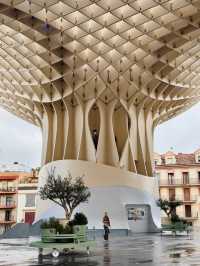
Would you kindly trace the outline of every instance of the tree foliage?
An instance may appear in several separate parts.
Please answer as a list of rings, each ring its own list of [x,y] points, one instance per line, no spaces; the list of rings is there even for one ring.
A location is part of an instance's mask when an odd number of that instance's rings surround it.
[[[55,168],[48,173],[48,176],[46,184],[42,187],[40,188],[39,192],[41,199],[46,200],[48,199],[52,201],[60,206],[64,209],[66,217],[66,219],[70,220],[73,210],[81,203],[87,202],[91,194],[88,187],[84,184],[83,180],[83,176],[78,176],[80,177],[73,178],[70,172],[66,173],[68,174],[62,178],[60,175],[55,176]]]
[[[157,202],[157,206],[158,206],[165,212],[168,217],[173,219],[173,218],[176,214],[176,208],[179,206],[183,205],[183,202],[178,200],[169,201],[167,200],[159,199]]]

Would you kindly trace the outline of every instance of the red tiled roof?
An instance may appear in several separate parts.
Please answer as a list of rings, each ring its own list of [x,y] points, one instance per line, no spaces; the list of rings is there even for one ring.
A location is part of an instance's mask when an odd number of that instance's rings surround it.
[[[195,159],[195,155],[194,154],[190,154],[178,153],[176,156],[176,164],[194,164],[196,163]]]

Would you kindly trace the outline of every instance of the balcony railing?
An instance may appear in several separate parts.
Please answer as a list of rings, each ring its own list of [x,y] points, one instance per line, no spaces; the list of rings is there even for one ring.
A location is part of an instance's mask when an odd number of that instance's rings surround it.
[[[0,202],[0,209],[9,209],[16,208],[16,205],[14,201],[13,203],[1,204]]]
[[[12,224],[16,223],[15,217],[13,215],[11,216],[7,219],[6,220],[4,216],[4,218],[0,217],[0,224]]]
[[[169,200],[172,201],[182,201],[184,203],[185,202],[190,203],[195,202],[199,200],[199,197],[197,196],[191,196],[189,197],[184,197],[186,198],[182,197],[170,197]]]
[[[184,216],[186,217],[182,217],[186,220],[196,220],[200,218],[197,216]]]
[[[200,185],[200,180],[197,178],[189,178],[189,180],[187,181],[180,178],[179,179],[175,178],[172,180],[160,180],[159,183],[160,186],[169,186],[184,185],[182,186],[187,185]]]
[[[37,184],[38,182],[38,178],[24,177],[26,178],[20,179],[19,183],[22,184]]]
[[[17,189],[16,187],[9,187],[5,188],[0,188],[0,193],[16,193]]]
[[[13,224],[17,222],[14,220],[1,220],[0,218],[0,224]]]

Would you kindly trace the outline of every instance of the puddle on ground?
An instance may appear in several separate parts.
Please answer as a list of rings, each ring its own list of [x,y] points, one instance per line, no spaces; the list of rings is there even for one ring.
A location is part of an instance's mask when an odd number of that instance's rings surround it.
[[[161,237],[157,234],[144,234],[127,237],[114,238],[107,242],[98,238],[96,247],[89,257],[84,253],[73,252],[64,256],[61,256],[57,259],[52,258],[51,255],[43,256],[43,259],[38,259],[38,250],[29,247],[26,240],[24,243],[16,240],[0,243],[0,266],[42,266],[40,265],[49,266],[98,266],[132,266],[136,265],[159,266],[161,265],[166,266],[172,265],[191,266],[200,266],[200,234],[195,232],[195,235],[192,239],[174,238]]]

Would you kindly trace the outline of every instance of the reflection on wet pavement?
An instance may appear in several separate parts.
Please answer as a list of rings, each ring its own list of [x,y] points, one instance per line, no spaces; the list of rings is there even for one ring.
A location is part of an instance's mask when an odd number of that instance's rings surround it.
[[[151,234],[135,235],[131,237],[118,238],[114,238],[107,242],[101,239],[97,240],[96,248],[94,249],[89,257],[84,253],[77,253],[73,252],[69,254],[61,256],[57,259],[53,259],[50,254],[43,256],[43,259],[38,259],[38,253],[37,249],[30,248],[28,244],[27,240],[22,240],[6,243],[6,240],[2,241],[5,243],[0,242],[0,265],[9,266],[37,266],[41,265],[48,266],[54,265],[55,266],[97,266],[95,265],[104,266],[128,266],[132,265],[147,266],[156,266],[161,265],[166,266],[170,265],[189,266],[187,265],[195,266],[200,265],[200,232],[195,232],[191,238],[183,237],[175,237],[177,238],[166,236],[161,238],[159,234]]]

